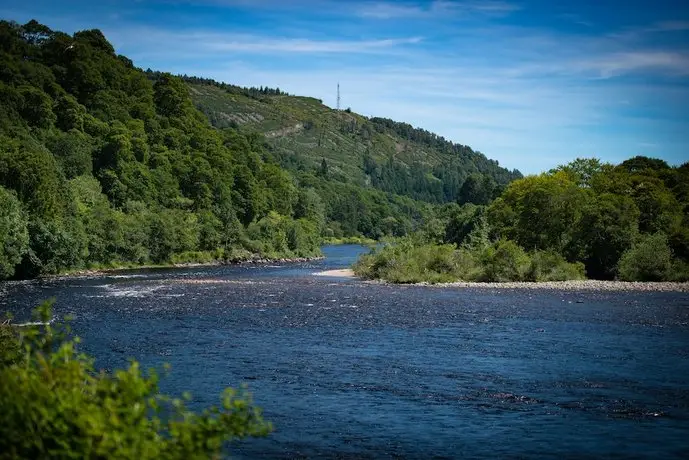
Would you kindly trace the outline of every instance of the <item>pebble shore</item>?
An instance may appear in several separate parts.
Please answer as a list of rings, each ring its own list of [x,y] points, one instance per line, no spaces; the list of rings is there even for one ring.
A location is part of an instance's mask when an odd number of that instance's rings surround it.
[[[672,292],[689,292],[689,282],[634,282],[612,281],[590,280],[576,280],[572,281],[546,282],[505,282],[501,283],[489,282],[463,282],[441,283],[433,285],[440,287],[477,288],[506,289],[518,289],[576,291],[586,290],[593,291],[619,291]]]

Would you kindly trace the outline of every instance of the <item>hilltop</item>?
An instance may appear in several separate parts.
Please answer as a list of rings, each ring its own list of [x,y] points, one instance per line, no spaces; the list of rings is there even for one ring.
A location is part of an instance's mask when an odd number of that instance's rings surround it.
[[[232,127],[247,133],[257,132],[264,136],[268,146],[282,166],[292,171],[318,171],[325,162],[331,174],[330,178],[364,187],[371,186],[381,190],[432,203],[442,203],[456,201],[472,201],[462,195],[462,186],[471,174],[486,179],[495,196],[511,181],[523,177],[519,171],[510,171],[467,146],[453,143],[436,134],[385,118],[369,118],[353,112],[349,109],[338,111],[324,105],[321,100],[310,97],[288,95],[278,89],[262,88],[244,88],[193,77],[182,77],[189,85],[192,99],[197,108],[206,115],[215,127],[221,129]]]

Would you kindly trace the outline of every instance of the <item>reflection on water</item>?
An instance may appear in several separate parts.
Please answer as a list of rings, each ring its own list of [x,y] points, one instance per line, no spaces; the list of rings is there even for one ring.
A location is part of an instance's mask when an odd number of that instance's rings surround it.
[[[312,276],[315,271],[345,267],[355,261],[357,247],[326,247],[326,261],[268,267],[220,267],[121,272],[111,276],[57,281],[5,284],[0,309],[13,311],[20,319],[27,318],[30,306],[47,297],[56,296],[56,315],[74,314],[74,331],[84,339],[85,350],[97,356],[97,366],[113,370],[133,356],[149,367],[171,362],[173,371],[161,386],[170,393],[192,390],[197,405],[214,404],[223,387],[246,382],[277,429],[269,438],[242,442],[235,447],[234,456],[278,458],[325,457],[337,458],[578,457],[610,457],[687,458],[686,428],[689,423],[689,296],[685,293],[542,292],[442,289],[417,286],[388,286]]]

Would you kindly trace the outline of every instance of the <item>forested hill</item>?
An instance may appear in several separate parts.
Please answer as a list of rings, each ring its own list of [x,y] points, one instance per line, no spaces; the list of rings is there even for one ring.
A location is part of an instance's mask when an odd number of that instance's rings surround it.
[[[481,155],[405,125],[329,110],[313,99],[288,96],[275,90],[221,87],[139,69],[127,58],[118,54],[99,30],[84,30],[71,35],[54,31],[34,20],[24,25],[0,20],[0,278],[27,277],[79,268],[193,261],[234,260],[255,256],[290,257],[315,255],[322,237],[404,235],[419,225],[432,210],[431,203],[459,199],[479,202],[493,197],[513,175]],[[210,110],[217,103],[222,110]]]
[[[318,171],[323,164],[327,165],[331,179],[367,186],[433,203],[442,203],[456,201],[472,201],[470,185],[479,182],[490,198],[496,196],[511,181],[521,177],[520,171],[510,171],[467,146],[455,144],[433,133],[384,118],[368,118],[357,114],[348,109],[341,111],[331,109],[315,98],[288,95],[278,88],[243,88],[206,79],[182,76],[190,86],[193,103],[209,117],[212,124],[218,128],[235,127],[246,133],[258,132],[264,135],[273,154],[282,166],[292,171]],[[470,175],[473,179],[464,191],[462,187]],[[156,73],[150,72],[151,77],[155,79]]]

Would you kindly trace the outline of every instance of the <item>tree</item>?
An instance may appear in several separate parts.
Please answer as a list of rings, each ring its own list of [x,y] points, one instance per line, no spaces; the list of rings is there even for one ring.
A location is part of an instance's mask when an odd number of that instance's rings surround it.
[[[626,281],[660,281],[665,280],[668,276],[672,261],[672,255],[665,235],[660,233],[649,235],[644,235],[628,250],[621,257],[618,270],[620,279]]]
[[[48,142],[48,148],[55,157],[67,179],[71,179],[81,175],[91,174],[93,165],[92,155],[93,147],[88,136],[76,130],[65,133],[57,134],[55,138]]]
[[[20,274],[24,277],[33,277],[43,274],[55,274],[65,269],[79,266],[82,261],[83,248],[87,243],[79,238],[76,234],[77,227],[73,222],[59,223],[58,221],[35,218],[29,221],[28,227],[30,238],[30,247],[21,264],[18,268]]]
[[[30,138],[13,139],[8,137],[0,136],[0,184],[16,192],[18,197],[29,212],[42,217],[55,218],[63,214],[67,199],[63,192],[63,180],[60,176],[55,159],[47,149]]]
[[[78,103],[78,101],[72,96],[68,94],[65,94],[58,97],[55,104],[56,125],[63,131],[68,131],[72,129],[80,130],[84,130],[84,121],[86,110],[84,106]]]
[[[182,80],[169,74],[163,74],[154,86],[154,101],[160,114],[167,117],[181,117],[191,105],[187,87]]]
[[[14,194],[0,186],[0,280],[12,277],[15,271],[15,266],[19,264],[29,247],[29,236],[27,227],[28,221],[19,201]]]
[[[575,235],[568,249],[569,254],[571,259],[584,261],[588,276],[597,279],[613,279],[616,273],[618,261],[624,252],[629,249],[638,235],[639,210],[631,199],[625,196],[606,193],[596,197],[588,203],[582,210],[582,216]]]
[[[185,394],[181,400],[159,393],[159,377],[154,370],[145,375],[134,360],[127,369],[96,373],[92,358],[78,351],[79,340],[69,338],[63,325],[51,325],[51,303],[46,303],[37,310],[35,317],[44,326],[32,326],[18,334],[3,327],[0,331],[0,350],[13,349],[14,353],[1,355],[0,366],[0,453],[9,458],[86,458],[195,459],[219,457],[226,442],[250,436],[264,436],[271,430],[271,425],[264,421],[245,390],[226,389],[221,398],[222,408],[212,407],[195,414],[184,403],[191,397]]]
[[[49,95],[40,89],[32,86],[25,85],[18,88],[23,100],[23,104],[21,110],[21,115],[30,125],[42,128],[49,128],[56,121],[56,117],[52,109],[53,102]]]
[[[613,167],[606,163],[602,163],[598,158],[578,158],[564,166],[559,166],[549,172],[553,174],[561,171],[568,175],[572,181],[581,187],[588,188],[591,186],[591,182],[594,177],[606,170],[608,170]]]
[[[522,281],[525,279],[530,267],[530,261],[528,256],[522,248],[512,241],[504,240],[500,240],[492,245],[485,248],[480,257],[481,262],[483,266],[483,273],[481,276],[481,281],[493,282]]]
[[[488,219],[497,236],[511,239],[529,250],[546,250],[551,249],[561,253],[571,242],[581,216],[581,211],[589,198],[589,193],[572,182],[566,174],[560,172],[553,174],[543,174],[539,176],[531,176],[512,182],[499,199],[492,203],[488,211]]]
[[[328,170],[329,170],[327,162],[325,158],[323,158],[321,162],[320,167],[318,170],[318,175],[322,177],[327,177],[328,175]]]
[[[267,194],[269,208],[274,210],[279,213],[286,216],[292,215],[294,205],[297,199],[297,191],[292,178],[288,173],[277,166],[268,164],[263,166],[260,175],[260,179]]]
[[[472,174],[467,177],[459,191],[459,204],[471,203],[479,205],[487,205],[494,197],[494,193],[497,185],[493,179],[488,176],[484,176],[480,174]]]
[[[298,191],[297,201],[294,207],[294,215],[295,219],[305,218],[314,222],[318,225],[319,229],[323,225],[324,221],[325,209],[323,202],[319,194],[312,188],[303,189],[303,188]]]
[[[445,230],[445,242],[449,243],[453,243],[459,246],[466,243],[469,236],[480,228],[486,225],[485,218],[485,207],[468,203],[458,210],[450,217]]]
[[[626,160],[616,167],[629,173],[636,173],[646,171],[646,170],[657,171],[669,169],[669,165],[663,160],[641,156],[636,156],[627,160]]]

